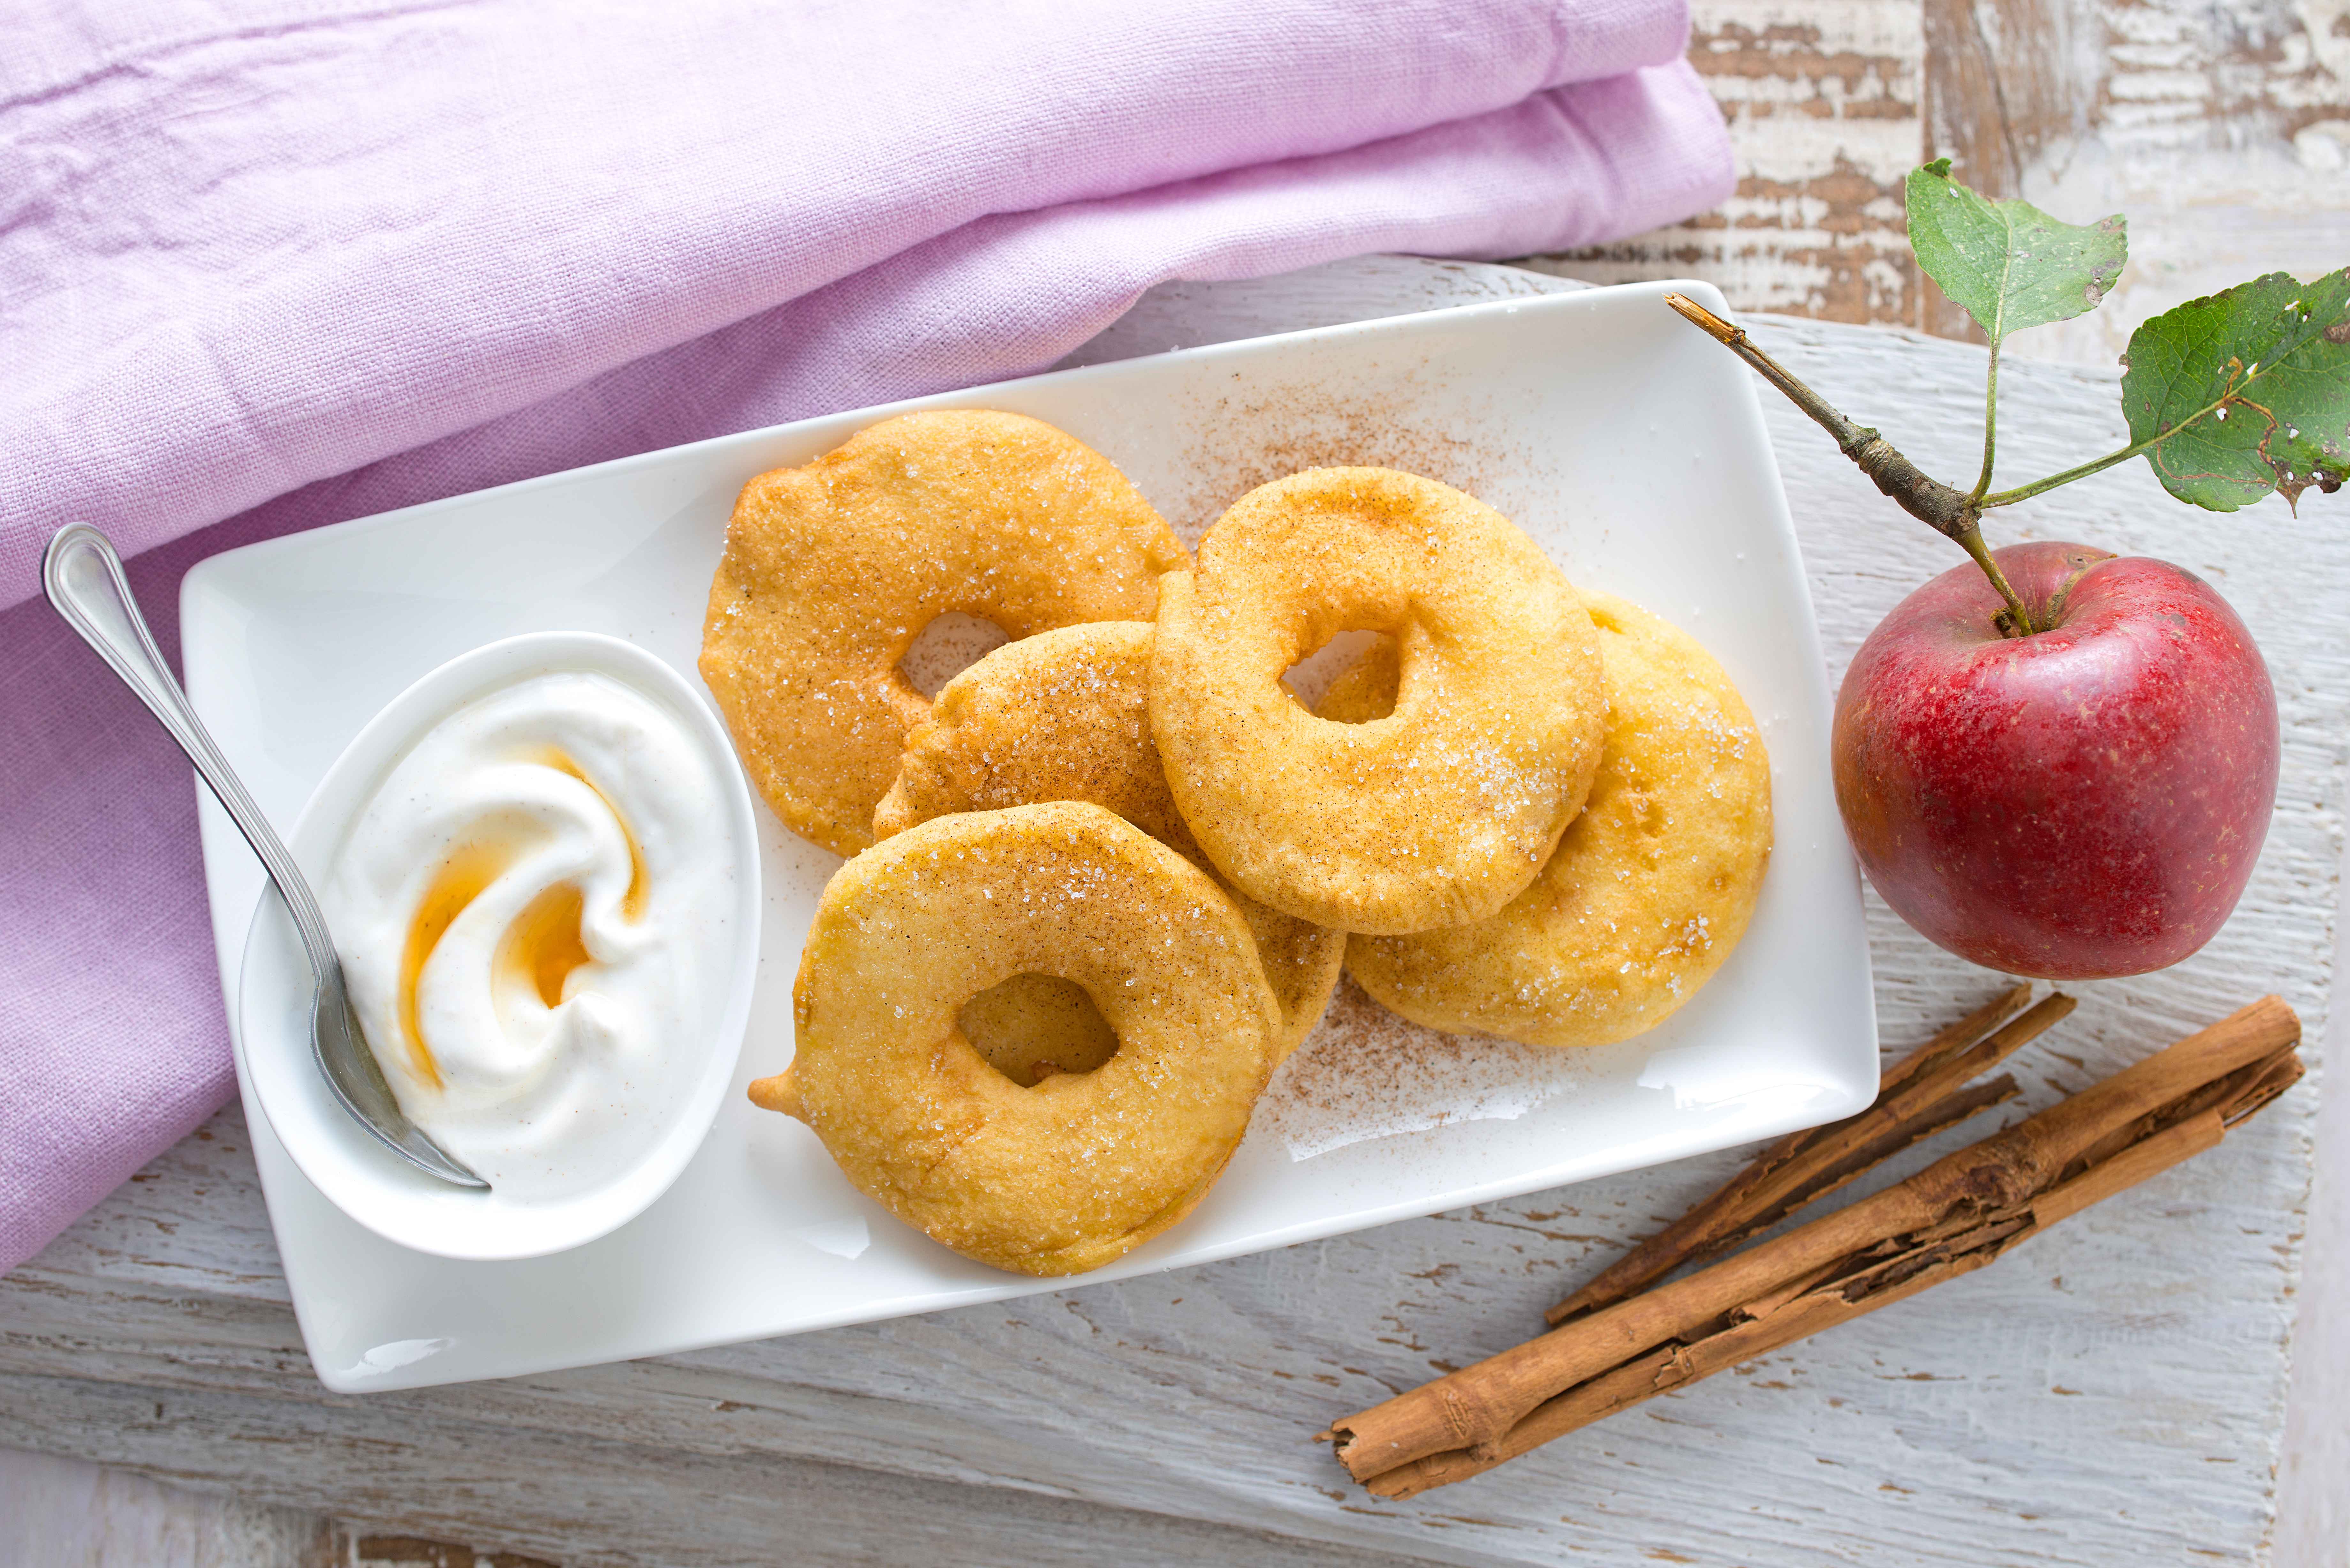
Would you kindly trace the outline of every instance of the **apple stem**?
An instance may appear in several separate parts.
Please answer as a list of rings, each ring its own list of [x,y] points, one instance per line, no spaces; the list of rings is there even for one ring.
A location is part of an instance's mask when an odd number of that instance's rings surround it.
[[[1999,565],[1982,540],[1979,526],[1971,525],[1957,540],[1986,575],[2007,606],[1995,618],[1999,629],[2007,637],[2031,636],[2037,629],[2031,620],[2027,607],[2007,579]]]
[[[1880,492],[1914,516],[1960,545],[1983,571],[2007,607],[1998,618],[1999,629],[2006,636],[2029,636],[2034,629],[2027,609],[1982,542],[1978,523],[1986,498],[1969,494],[1927,475],[1874,429],[1856,424],[1749,339],[1746,332],[1684,296],[1669,293],[1664,302],[1734,353],[1821,426]],[[1991,454],[1987,440],[1985,480]]]

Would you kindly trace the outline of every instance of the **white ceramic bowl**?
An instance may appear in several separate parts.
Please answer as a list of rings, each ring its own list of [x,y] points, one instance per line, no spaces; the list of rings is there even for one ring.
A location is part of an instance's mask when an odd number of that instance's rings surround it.
[[[317,888],[356,820],[392,767],[431,727],[468,703],[522,680],[555,670],[589,670],[619,680],[671,713],[705,753],[724,797],[723,832],[733,894],[725,1001],[694,1063],[695,1079],[660,1135],[634,1163],[586,1191],[559,1200],[520,1201],[500,1193],[463,1190],[425,1175],[384,1147],[343,1109],[315,1064],[308,1034],[311,975],[292,924],[274,893],[264,897],[248,931],[240,992],[239,1062],[272,1127],[306,1176],[347,1215],[390,1241],[439,1257],[479,1261],[528,1258],[571,1249],[611,1231],[638,1216],[672,1184],[703,1141],[731,1081],[748,1019],[757,966],[761,906],[757,837],[749,794],[725,731],[703,698],[666,663],[628,641],[595,633],[551,630],[487,643],[439,666],[400,693],[350,742],[317,786],[287,841],[292,854]]]

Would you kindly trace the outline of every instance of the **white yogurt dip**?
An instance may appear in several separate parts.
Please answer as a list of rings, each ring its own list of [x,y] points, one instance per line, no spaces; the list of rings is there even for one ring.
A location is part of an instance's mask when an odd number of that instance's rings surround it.
[[[351,828],[322,890],[364,1033],[405,1113],[506,1199],[566,1199],[629,1169],[659,1137],[697,1081],[729,981],[736,938],[727,922],[737,903],[726,797],[705,751],[661,704],[606,674],[567,671],[532,675],[460,709],[428,731],[391,769]]]

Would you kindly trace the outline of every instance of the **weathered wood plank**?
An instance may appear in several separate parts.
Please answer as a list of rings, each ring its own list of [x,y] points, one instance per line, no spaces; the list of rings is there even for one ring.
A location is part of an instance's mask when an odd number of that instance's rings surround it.
[[[1916,274],[1906,238],[1900,183],[1920,148],[1919,94],[1927,43],[1914,0],[1695,0],[1690,57],[1707,80],[1729,123],[1738,161],[1739,185],[1732,198],[1715,213],[1621,242],[1530,262],[1533,266],[1602,284],[1675,275],[1703,277],[1719,285],[1734,306],[1853,322],[1908,322],[1915,312]]]
[[[2075,221],[2122,210],[2131,218],[2132,258],[2103,308],[2090,316],[2018,337],[2020,352],[2110,365],[2147,316],[2279,267],[2307,277],[2350,259],[2350,13],[2339,0],[2240,0],[2221,6],[2171,0],[1926,0],[1925,157],[1951,156],[1961,177],[2001,194],[2020,195]],[[1948,303],[1921,296],[1917,321],[1933,331],[1971,335]]]
[[[329,1522],[312,1514],[266,1507],[239,1499],[182,1491],[136,1475],[23,1450],[0,1451],[0,1562],[38,1568],[334,1568],[348,1559],[346,1543]]]
[[[2257,1556],[2271,1523],[2314,1086],[2282,1101],[2211,1155],[2070,1223],[1999,1267],[1583,1434],[1476,1482],[1401,1506],[1368,1504],[1308,1437],[1327,1417],[1522,1337],[1566,1285],[1726,1175],[1736,1152],[1172,1275],[625,1366],[357,1400],[326,1395],[302,1356],[233,1113],[172,1152],[0,1287],[0,1438],[425,1532],[494,1538],[567,1562],[734,1563],[781,1540],[909,1563],[967,1526],[1047,1563],[1086,1542],[1180,1562],[1193,1521],[1400,1557],[1468,1563],[1683,1558],[1768,1564],[2093,1563]],[[2018,510],[2016,525],[2161,554],[2212,576],[2263,636],[2287,721],[2287,788],[2262,867],[2239,917],[2207,954],[2166,974],[2084,988],[2081,1012],[2018,1064],[2036,1105],[2267,989],[2283,992],[2316,1027],[2327,1008],[2350,707],[2350,561],[2318,506],[2214,520],[2178,508],[2132,469]],[[1890,510],[1798,415],[1770,410],[1834,667],[1909,586],[1957,559],[1948,545]],[[1960,471],[1971,455],[1976,350],[1908,335],[1778,320],[1757,324],[1793,366],[1938,465]],[[2017,420],[2004,446],[2016,475],[2060,465],[2113,432],[2111,376],[2062,366],[2020,366],[2011,380]],[[1872,903],[1880,1008],[1889,1045],[1900,1049],[1995,981],[1929,948]],[[1249,293],[1197,292],[1188,308],[1243,330],[1287,325],[1300,283]]]
[[[1737,307],[1898,325],[1976,340],[1972,326],[1915,271],[1905,240],[1900,178],[1915,162],[1949,155],[1960,177],[1991,193],[2023,196],[2076,222],[2123,209],[2132,217],[2133,258],[2102,311],[2016,338],[2018,353],[2110,366],[2137,323],[2169,306],[2277,267],[2305,276],[2350,262],[2350,0],[1697,0],[1691,51],[1731,125],[1739,161],[1739,192],[1720,212],[1641,236],[1534,265],[1600,282],[1692,275],[1716,282]]]
[[[2350,1048],[2350,1011],[2337,1006],[2330,1019],[2324,1054],[2336,1069],[2336,1089],[2321,1099],[2317,1129],[2317,1171],[2307,1228],[2308,1241],[2293,1347],[2292,1378],[2279,1478],[2280,1507],[2273,1561],[2283,1568],[2344,1568],[2350,1563],[2350,1316],[2342,1307],[2350,1298],[2350,1096],[2339,1091],[2339,1071]],[[2341,975],[2345,953],[2350,951],[2350,929],[2336,929],[2335,975]]]
[[[408,1530],[433,1536],[484,1539],[575,1568],[672,1563],[950,1563],[982,1568],[1094,1568],[1105,1558],[1187,1568],[1275,1560],[1313,1568],[1381,1567],[1402,1561],[1181,1518],[1137,1513],[1036,1491],[918,1479],[819,1460],[780,1464],[757,1449],[649,1451],[617,1438],[602,1419],[578,1419],[556,1430],[484,1425],[360,1401],[341,1408],[220,1394],[157,1401],[119,1384],[0,1375],[0,1408],[40,1411],[39,1439],[174,1481],[216,1484],[223,1468],[234,1469],[244,1499],[315,1504],[317,1475],[339,1470],[337,1508],[369,1519],[396,1515]],[[281,1568],[258,1554],[213,1558],[203,1568]],[[92,1568],[141,1568],[173,1558],[105,1558]],[[303,1529],[305,1518],[251,1508],[248,1513]],[[18,1439],[16,1421],[0,1416],[0,1444]],[[282,1568],[313,1568],[298,1558]]]

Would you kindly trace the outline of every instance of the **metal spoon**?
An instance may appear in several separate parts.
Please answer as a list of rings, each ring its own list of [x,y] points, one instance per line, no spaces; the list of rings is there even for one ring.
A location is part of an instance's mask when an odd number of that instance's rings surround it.
[[[131,594],[120,557],[103,534],[86,524],[69,524],[54,535],[45,554],[42,581],[52,606],[143,701],[192,762],[262,862],[293,918],[315,976],[311,1036],[315,1059],[344,1108],[367,1130],[418,1168],[460,1187],[487,1190],[490,1184],[424,1134],[400,1110],[348,1001],[341,963],[318,906],[294,860],[205,730],[165,663]]]

